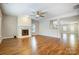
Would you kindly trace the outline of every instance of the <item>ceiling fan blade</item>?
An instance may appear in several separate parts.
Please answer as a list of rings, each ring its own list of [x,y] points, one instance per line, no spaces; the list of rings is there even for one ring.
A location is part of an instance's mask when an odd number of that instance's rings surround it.
[[[42,12],[41,14],[46,14],[46,12]]]
[[[40,15],[40,17],[46,17],[44,15]]]

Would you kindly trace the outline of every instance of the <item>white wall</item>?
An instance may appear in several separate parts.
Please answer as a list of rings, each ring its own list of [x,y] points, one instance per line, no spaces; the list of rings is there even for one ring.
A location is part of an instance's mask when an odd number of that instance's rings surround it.
[[[51,29],[49,25],[50,23],[50,21],[48,20],[43,20],[39,22],[39,35],[41,35],[53,37],[59,37],[58,32],[58,30],[52,29]]]
[[[17,31],[16,33],[17,27],[16,29],[17,23],[17,18],[14,16],[3,16],[2,23],[2,37],[14,37],[12,36],[16,35]]]
[[[18,16],[18,20],[17,23],[18,21],[18,26],[31,26],[31,18],[27,16]]]
[[[41,20],[39,23],[39,34],[41,35],[54,37],[58,37],[59,38],[61,36],[59,32],[61,32],[59,30],[51,29],[49,25],[50,24],[50,20]],[[73,22],[78,21],[79,21],[79,16],[71,16],[73,17],[68,17],[62,18],[59,20],[63,20],[64,23],[68,22],[66,23],[68,23],[72,21],[75,21]],[[68,21],[67,22],[67,20],[68,20]]]

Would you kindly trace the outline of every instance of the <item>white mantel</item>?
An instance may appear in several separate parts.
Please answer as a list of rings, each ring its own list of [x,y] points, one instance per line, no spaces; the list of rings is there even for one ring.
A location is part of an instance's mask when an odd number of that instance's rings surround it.
[[[31,35],[31,18],[27,16],[19,16],[18,19],[17,24],[18,22],[17,29],[17,37],[19,38],[30,37]],[[29,35],[23,36],[22,35],[22,30],[29,30]]]

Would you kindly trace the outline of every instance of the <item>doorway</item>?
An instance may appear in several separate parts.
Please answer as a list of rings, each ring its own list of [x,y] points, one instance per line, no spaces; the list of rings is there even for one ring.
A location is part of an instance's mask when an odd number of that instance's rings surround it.
[[[78,23],[74,23],[70,24],[65,24],[61,26],[61,38],[66,45],[73,48],[73,47],[77,47],[78,37]]]

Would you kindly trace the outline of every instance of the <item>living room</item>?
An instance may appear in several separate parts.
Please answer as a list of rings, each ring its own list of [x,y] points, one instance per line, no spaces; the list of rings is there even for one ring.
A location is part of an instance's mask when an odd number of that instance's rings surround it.
[[[22,4],[23,3],[4,3],[0,4],[0,49],[1,47],[0,51],[0,54],[6,55],[10,54],[8,55],[17,55],[15,54],[20,55],[64,55],[79,54],[79,50],[78,49],[79,45],[78,44],[78,39],[79,33],[78,35],[79,29],[79,4],[77,3],[54,3],[56,4],[52,3],[28,3],[30,4],[26,3]]]

